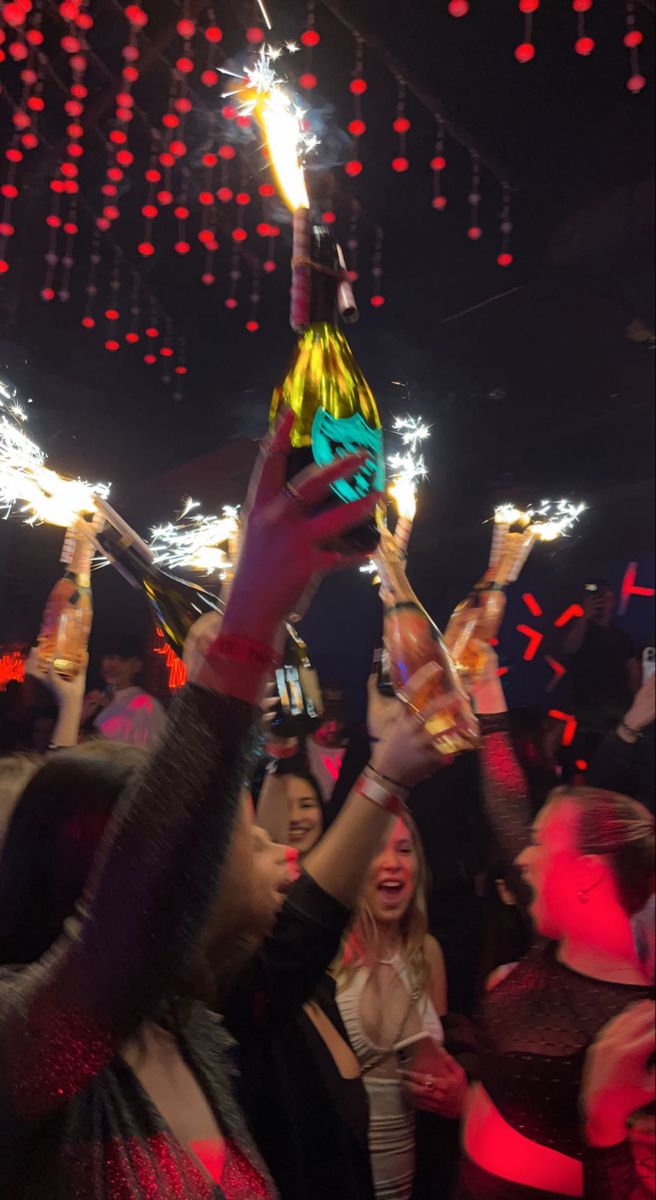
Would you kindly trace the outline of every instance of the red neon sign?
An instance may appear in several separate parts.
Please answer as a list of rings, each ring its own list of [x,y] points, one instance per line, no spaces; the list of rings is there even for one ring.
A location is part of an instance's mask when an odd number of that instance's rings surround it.
[[[25,671],[25,663],[24,656],[18,651],[14,651],[0,655],[0,692],[4,692],[8,683],[13,681],[21,683],[24,681]]]
[[[523,656],[525,661],[533,661],[543,640],[544,636],[541,632],[537,631],[526,625],[521,624],[516,627],[518,632],[528,638],[528,643]]]
[[[580,604],[572,604],[555,620],[554,624],[556,628],[561,628],[567,625],[571,620],[580,618],[584,616],[584,610]]]
[[[655,597],[656,591],[653,587],[636,586],[636,582],[638,566],[637,562],[633,562],[628,565],[621,587],[619,611],[621,615],[625,614],[633,596],[646,597]]]
[[[554,709],[549,711],[549,716],[564,723],[565,727],[562,739],[562,743],[563,747],[569,747],[572,743],[576,734],[578,723],[577,719],[573,715]]]
[[[526,606],[534,617],[539,617],[543,616],[543,610],[536,598],[532,593],[525,593],[523,596],[523,600]]]
[[[165,665],[168,671],[168,684],[169,690],[174,691],[185,685],[187,677],[187,668],[182,661],[165,641],[161,629],[156,629],[156,643],[154,647],[154,653],[165,656]]]

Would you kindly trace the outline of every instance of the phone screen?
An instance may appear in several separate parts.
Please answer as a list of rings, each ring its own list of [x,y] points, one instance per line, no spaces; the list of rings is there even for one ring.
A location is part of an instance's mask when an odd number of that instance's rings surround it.
[[[644,652],[643,657],[643,683],[647,683],[656,673],[656,649],[653,647],[647,647]]]

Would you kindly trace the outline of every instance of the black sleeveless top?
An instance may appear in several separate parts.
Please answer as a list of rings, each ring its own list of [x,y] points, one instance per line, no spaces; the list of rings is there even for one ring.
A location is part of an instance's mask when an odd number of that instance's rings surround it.
[[[480,1025],[480,1080],[503,1117],[513,1128],[528,1139],[580,1160],[584,1156],[578,1102],[586,1051],[604,1025],[632,1003],[651,997],[650,988],[602,981],[579,974],[557,961],[555,944],[550,945],[533,951],[485,998]]]

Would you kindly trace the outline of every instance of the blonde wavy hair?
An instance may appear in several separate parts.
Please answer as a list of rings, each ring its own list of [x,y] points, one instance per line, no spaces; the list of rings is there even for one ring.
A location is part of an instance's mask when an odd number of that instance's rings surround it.
[[[429,887],[429,873],[418,829],[409,812],[404,812],[401,818],[411,836],[416,862],[415,886],[411,901],[401,921],[400,928],[401,941],[400,952],[407,971],[412,991],[422,994],[430,988],[431,970],[426,953],[426,939],[428,931],[427,899]],[[339,992],[349,986],[359,968],[370,963],[376,957],[377,927],[371,908],[363,897],[355,911],[351,926],[342,943],[340,954],[332,970]]]

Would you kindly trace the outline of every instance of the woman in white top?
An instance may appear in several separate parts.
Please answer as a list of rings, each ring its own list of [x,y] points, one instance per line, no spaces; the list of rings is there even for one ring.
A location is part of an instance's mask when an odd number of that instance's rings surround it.
[[[442,1016],[447,1012],[447,986],[444,959],[438,942],[427,933],[425,861],[416,829],[409,812],[398,818],[388,842],[373,862],[359,911],[336,970],[338,1003],[352,1045],[360,1064],[370,1103],[369,1145],[377,1200],[411,1200],[415,1165],[415,1107],[446,1116],[459,1116],[466,1087],[465,1075],[443,1048]],[[410,1040],[409,1047],[395,1049]]]

